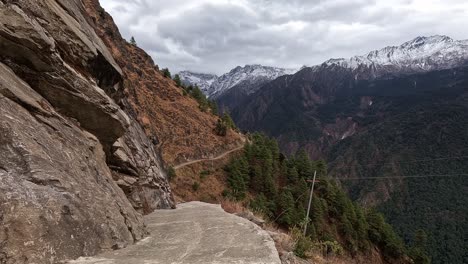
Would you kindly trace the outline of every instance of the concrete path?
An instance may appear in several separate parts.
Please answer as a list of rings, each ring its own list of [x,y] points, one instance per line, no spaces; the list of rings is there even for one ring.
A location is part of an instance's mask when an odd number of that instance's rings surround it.
[[[151,235],[147,238],[132,246],[119,250],[105,253],[95,257],[79,259],[68,263],[79,264],[281,264],[273,241],[266,231],[247,220],[225,212],[220,206],[199,202],[190,202],[178,205],[176,210],[159,210],[145,217],[146,222]]]
[[[188,161],[175,166],[173,168],[176,170],[189,165],[200,162],[207,161],[212,161],[217,160],[223,158],[227,155],[236,151],[240,150],[244,148],[244,146],[241,146],[234,149],[228,151],[216,157],[212,158],[200,159]]]

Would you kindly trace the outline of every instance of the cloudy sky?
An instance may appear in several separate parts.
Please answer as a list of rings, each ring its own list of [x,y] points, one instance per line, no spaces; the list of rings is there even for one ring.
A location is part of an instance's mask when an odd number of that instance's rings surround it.
[[[318,64],[330,58],[349,57],[390,45],[398,45],[417,36],[426,36],[438,34],[447,35],[455,39],[468,39],[468,0],[462,0],[169,0],[100,0],[102,6],[112,15],[122,34],[127,39],[134,36],[139,46],[146,50],[160,67],[168,67],[174,72],[185,70],[221,74],[239,65],[258,64],[291,68]]]

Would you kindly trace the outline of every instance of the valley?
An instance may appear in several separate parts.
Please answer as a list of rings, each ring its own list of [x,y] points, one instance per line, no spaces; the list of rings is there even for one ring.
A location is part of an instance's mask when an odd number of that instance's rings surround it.
[[[302,69],[295,74],[282,76],[264,85],[256,93],[240,98],[228,91],[224,94],[231,99],[230,111],[237,125],[244,131],[261,131],[277,139],[281,150],[290,156],[302,149],[315,159],[321,158],[327,160],[330,176],[337,179],[344,179],[341,183],[354,200],[366,206],[379,208],[409,244],[417,230],[423,230],[429,235],[428,246],[434,257],[432,263],[462,263],[466,252],[463,248],[463,231],[453,235],[453,230],[466,230],[467,210],[458,206],[464,203],[467,181],[463,175],[468,171],[466,156],[468,148],[467,141],[468,86],[466,41],[456,41],[445,36],[417,37],[399,46],[388,47],[348,59],[331,59],[320,65]],[[397,175],[434,175],[451,175],[455,177],[436,179],[398,179]],[[451,215],[452,221],[438,214],[442,210]],[[350,181],[345,179],[375,178],[382,180],[356,180]],[[219,96],[218,104],[223,104],[223,96]],[[425,162],[410,162],[414,160],[429,160]],[[384,179],[389,176],[397,179]]]
[[[272,263],[420,264],[465,263],[468,259],[467,243],[468,103],[468,42],[441,35],[420,36],[395,46],[390,46],[347,58],[328,59],[312,66],[297,67],[307,51],[295,45],[314,44],[302,32],[298,39],[285,37],[307,29],[308,22],[282,21],[285,12],[264,13],[273,3],[252,9],[253,2],[179,2],[92,0],[44,0],[30,1],[0,0],[0,264],[111,263]],[[251,39],[266,38],[252,51]],[[233,39],[233,29],[250,32]],[[201,28],[207,26],[217,32],[207,36]],[[249,24],[248,16],[268,21]],[[281,7],[290,12],[291,5],[304,4],[295,2]],[[271,66],[283,60],[287,67]],[[215,73],[203,73],[203,69],[216,69]],[[216,12],[208,17],[198,16],[206,12]],[[289,50],[305,53],[289,56]],[[228,14],[229,7],[236,10],[236,15]],[[234,50],[228,51],[228,45],[237,45]],[[283,22],[268,26],[269,21]]]

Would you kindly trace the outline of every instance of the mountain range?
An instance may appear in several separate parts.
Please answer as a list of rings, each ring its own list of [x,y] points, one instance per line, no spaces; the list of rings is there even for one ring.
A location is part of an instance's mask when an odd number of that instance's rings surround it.
[[[238,66],[227,73],[220,76],[212,75],[214,74],[195,73],[188,71],[183,71],[179,73],[182,82],[188,85],[196,85],[210,98],[218,100],[226,93],[231,93],[234,91],[245,95],[249,95],[257,91],[263,85],[281,76],[297,72],[297,70],[266,66],[256,64],[254,65],[245,65],[244,67]]]
[[[330,67],[337,66],[352,70],[355,79],[364,79],[387,78],[396,75],[418,73],[451,68],[465,63],[468,57],[468,40],[454,40],[447,36],[436,35],[428,37],[421,36],[397,46],[390,46],[361,55],[348,58],[332,58],[320,64],[311,67],[315,72],[326,66]],[[209,97],[216,100],[221,107],[232,110],[245,101],[247,97],[262,88],[262,86],[282,76],[295,74],[300,69],[289,69],[257,65],[247,65],[243,67],[239,66],[224,74],[219,77],[213,74],[195,73],[188,71],[183,71],[178,74],[186,85],[198,85],[203,92]],[[308,67],[303,66],[300,70]]]
[[[181,73],[184,82],[197,84],[224,108],[228,108],[240,128],[253,132],[257,130],[269,135],[240,133],[230,116],[218,113],[216,106],[197,90],[183,84],[166,69],[161,70],[133,38],[128,41],[122,37],[112,18],[96,0],[48,1],[0,1],[0,199],[0,263],[77,263],[102,262],[103,258],[94,256],[104,251],[121,250],[104,254],[125,263],[125,256],[159,262],[153,258],[175,259],[165,245],[175,250],[190,248],[178,259],[186,262],[204,255],[217,264],[220,254],[234,262],[252,262],[248,255],[258,255],[248,246],[268,243],[269,255],[286,263],[296,263],[294,255],[311,258],[318,263],[427,263],[426,251],[430,252],[434,263],[467,263],[466,246],[468,187],[463,177],[468,170],[468,71],[465,41],[455,41],[443,36],[422,37],[399,46],[357,57],[329,61],[320,65],[293,70],[257,65],[238,67],[223,75]],[[165,213],[183,212],[157,209],[175,209],[179,203],[193,200],[222,203],[225,210],[261,225],[263,221],[248,210],[257,212],[279,225],[276,232],[260,232],[260,227],[249,223],[247,230],[234,233],[240,239],[254,235],[245,249],[251,253],[235,256],[209,242],[226,241],[233,232],[229,225],[245,225],[246,220],[231,215],[227,222],[207,214],[197,206],[197,239],[185,240],[194,236],[192,225],[167,219]],[[318,178],[310,215],[306,216],[308,182],[315,170]],[[304,222],[310,223],[304,232],[298,228]],[[205,221],[204,214],[212,218],[214,225]],[[217,225],[230,232],[217,232]],[[219,206],[209,206],[226,215]],[[162,233],[147,228],[156,225]],[[378,211],[385,213],[393,228]]]
[[[397,46],[391,46],[347,59],[331,59],[319,65],[303,68],[294,74],[281,76],[263,85],[250,94],[235,92],[235,89],[223,90],[215,98],[221,106],[228,105],[234,120],[241,129],[248,131],[261,131],[277,139],[283,152],[291,155],[303,148],[314,158],[324,158],[329,162],[329,173],[340,180],[353,198],[368,206],[376,206],[383,211],[408,243],[417,230],[422,229],[428,233],[428,246],[434,263],[463,263],[467,258],[462,232],[454,230],[466,230],[468,210],[461,205],[467,203],[465,194],[468,186],[463,176],[456,176],[468,172],[466,159],[451,159],[468,155],[468,42],[464,40],[454,40],[446,36],[419,37]],[[391,179],[396,176],[413,175],[448,175],[454,176],[449,178]],[[356,181],[347,179],[371,178],[384,177],[379,180]],[[430,162],[410,162],[415,160],[429,160]]]

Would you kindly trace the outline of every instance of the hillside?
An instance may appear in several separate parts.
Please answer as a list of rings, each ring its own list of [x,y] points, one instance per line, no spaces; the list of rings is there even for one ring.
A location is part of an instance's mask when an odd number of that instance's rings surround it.
[[[195,87],[185,87],[175,75],[173,80],[168,70],[160,70],[149,55],[135,43],[123,39],[111,16],[101,8],[98,0],[54,0],[20,1],[7,0],[0,2],[0,263],[61,263],[74,259],[102,262],[108,260],[88,258],[96,255],[113,258],[109,262],[125,263],[137,254],[146,261],[153,261],[151,254],[166,254],[167,259],[187,260],[199,257],[198,251],[206,253],[210,262],[239,263],[246,259],[251,263],[262,262],[253,257],[262,250],[261,258],[277,264],[278,259],[269,235],[251,222],[221,211],[219,206],[191,203],[176,209],[177,202],[195,200],[233,202],[261,214],[278,228],[281,234],[290,231],[295,254],[306,259],[311,251],[321,257],[332,257],[342,262],[411,263],[407,255],[424,258],[426,249],[418,239],[408,239],[414,228],[424,228],[429,234],[429,248],[435,252],[451,249],[452,256],[434,255],[438,260],[459,260],[463,247],[448,243],[442,247],[435,244],[433,228],[441,224],[432,212],[407,213],[427,201],[421,188],[436,188],[432,181],[420,186],[411,181],[399,184],[410,191],[391,195],[396,189],[387,188],[389,195],[381,199],[370,192],[375,186],[360,184],[346,186],[356,199],[378,203],[407,241],[415,241],[409,249],[384,217],[375,210],[366,209],[351,200],[332,176],[360,177],[362,172],[344,168],[357,165],[349,160],[365,163],[369,152],[379,161],[406,157],[422,151],[416,143],[414,149],[405,148],[408,142],[402,141],[390,152],[386,152],[392,130],[385,126],[388,122],[400,134],[410,126],[403,121],[417,119],[415,131],[428,137],[408,138],[425,145],[428,153],[444,144],[451,153],[466,154],[454,148],[466,145],[466,67],[446,69],[431,75],[423,74],[383,80],[356,79],[352,69],[333,64],[304,69],[294,75],[287,75],[284,69],[256,66],[235,68],[237,75],[217,78],[228,84],[224,90],[244,83],[248,95],[256,88],[255,101],[245,101],[245,112],[233,111],[246,128],[264,130],[277,137],[290,156],[283,154],[275,140],[260,134],[253,134],[248,138],[239,132],[228,113],[217,116],[216,106]],[[456,219],[440,231],[442,236],[461,227],[464,199],[448,205],[446,201],[463,194],[464,183],[453,178],[449,186],[438,193],[451,192],[433,206],[446,206],[443,217]],[[306,236],[298,229],[304,226],[307,182],[316,169],[319,177]],[[325,153],[335,165],[329,167],[323,160],[310,160],[307,151],[296,151],[301,144],[316,157]],[[421,215],[429,219],[419,226],[407,221],[417,220]],[[303,125],[312,131],[306,137],[296,129]],[[465,163],[450,162],[450,166],[465,170]],[[401,166],[400,173],[414,173],[414,169]],[[375,147],[369,150],[365,144],[375,139]],[[365,151],[356,159],[354,148]],[[237,244],[244,238],[254,245]],[[387,87],[399,87],[390,93]],[[257,81],[268,84],[260,88]],[[372,151],[386,154],[382,158]],[[457,237],[450,242],[462,243]]]
[[[437,63],[426,69],[419,67],[417,73],[404,67],[396,70],[386,67],[378,74],[379,66],[374,64],[351,67],[330,63],[303,69],[294,75],[281,77],[266,85],[232,113],[240,128],[252,131],[260,130],[278,139],[281,149],[291,155],[302,147],[314,158],[325,157],[330,164],[330,174],[339,178],[377,177],[413,175],[466,174],[466,159],[438,161],[437,158],[466,156],[468,127],[466,121],[468,76],[463,54],[456,60],[452,60],[454,41],[448,41],[448,49],[437,47],[446,53],[437,52],[421,56],[429,61],[432,55],[438,58]],[[417,229],[423,229],[429,235],[429,247],[433,257],[433,263],[460,263],[466,254],[463,248],[463,234],[454,230],[463,230],[467,211],[460,207],[467,187],[463,176],[456,176],[440,180],[440,186],[437,179],[395,179],[364,181],[346,181],[342,182],[353,198],[368,206],[378,205],[408,243]],[[404,162],[429,158],[430,162],[405,164]],[[451,215],[452,222],[439,214]],[[443,58],[455,64],[448,65]],[[441,59],[440,54],[448,55]]]
[[[310,258],[314,253],[323,257],[337,256],[341,259],[349,258],[348,262],[352,263],[361,259],[366,263],[408,263],[404,244],[402,240],[385,221],[382,215],[373,210],[365,209],[350,200],[345,193],[327,173],[327,165],[321,160],[311,161],[305,152],[299,152],[292,157],[287,158],[280,152],[276,141],[260,134],[253,134],[250,143],[246,145],[242,154],[232,159],[225,169],[227,176],[227,188],[224,192],[225,197],[238,201],[285,230],[289,230],[296,241],[294,252],[304,258]],[[318,175],[309,219],[305,220],[310,188],[307,181],[312,179],[315,171]],[[309,223],[306,234],[302,236],[305,221]]]
[[[197,159],[230,150],[243,144],[242,135],[230,130],[226,136],[218,136],[214,131],[218,118],[210,112],[201,110],[197,101],[184,93],[171,79],[163,77],[151,58],[141,49],[126,42],[120,35],[110,16],[100,7],[98,1],[63,1],[44,0],[40,1],[0,1],[0,125],[0,263],[54,263],[83,256],[94,255],[102,251],[123,248],[140,240],[148,234],[142,215],[150,213],[159,208],[174,208],[176,204],[167,177],[166,168],[192,159]]]
[[[85,5],[98,35],[103,39],[117,62],[122,69],[124,76],[123,86],[115,96],[116,101],[128,107],[130,112],[135,115],[145,129],[145,133],[151,137],[161,151],[162,158],[167,164],[174,165],[192,159],[206,157],[214,153],[219,153],[242,145],[242,136],[236,133],[230,133],[225,137],[219,137],[213,131],[216,125],[217,117],[210,113],[201,111],[196,101],[184,95],[181,88],[177,87],[173,81],[163,76],[149,55],[139,48],[126,42],[121,36],[111,17],[99,5],[98,1],[86,0]]]

